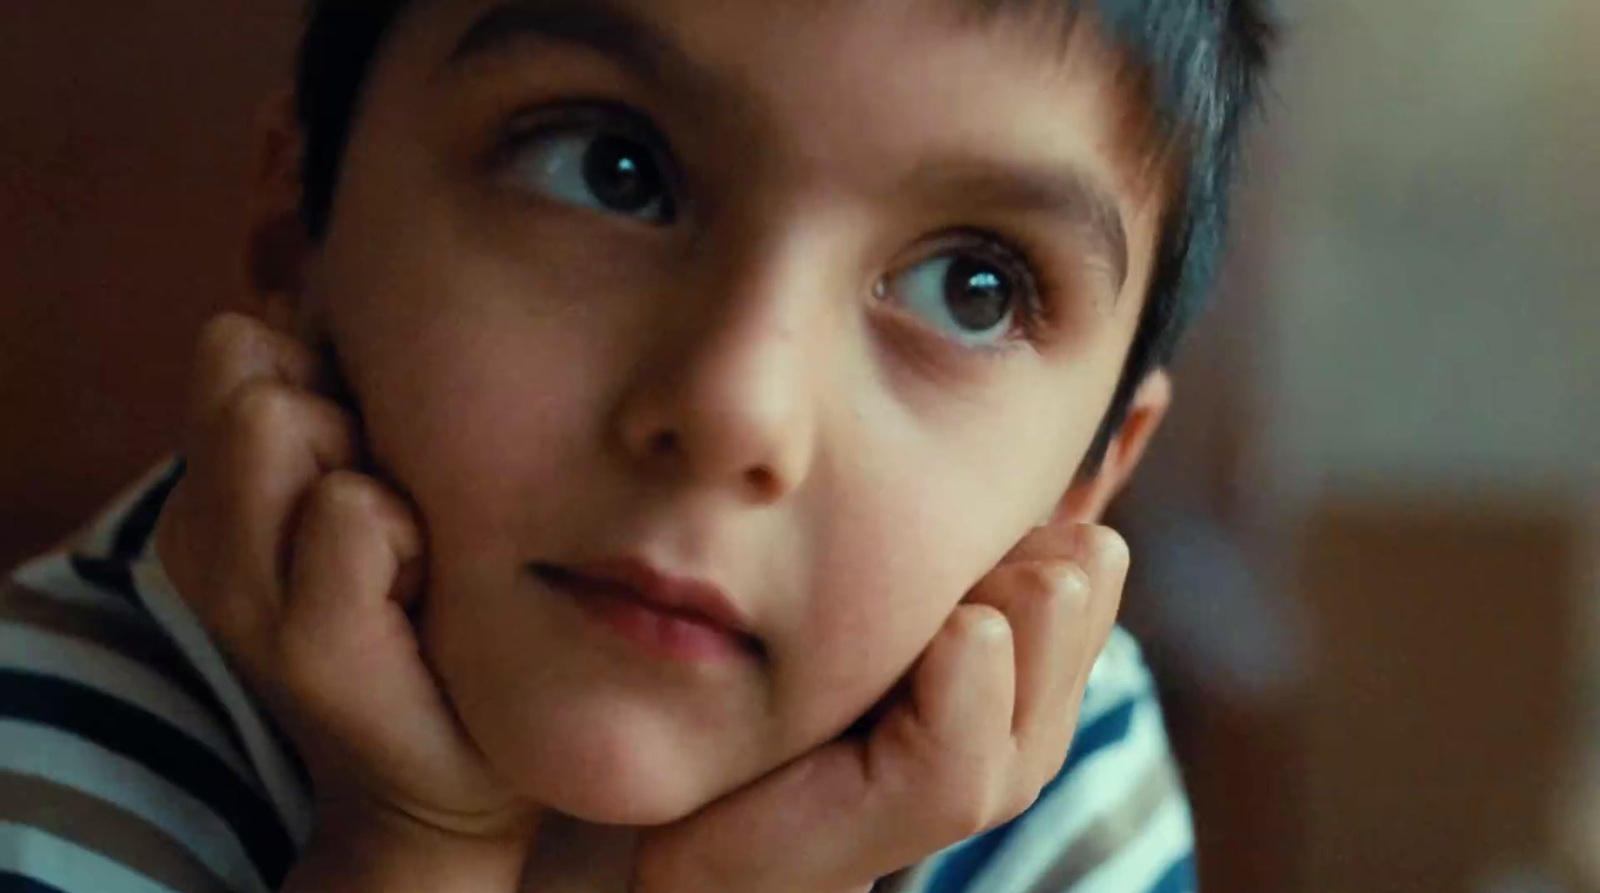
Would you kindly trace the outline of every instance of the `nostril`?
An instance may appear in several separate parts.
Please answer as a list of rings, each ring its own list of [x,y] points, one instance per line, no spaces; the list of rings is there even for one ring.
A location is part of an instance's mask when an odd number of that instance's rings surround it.
[[[750,488],[761,498],[765,499],[778,490],[779,483],[776,475],[770,467],[763,465],[748,469],[745,474],[746,481]]]

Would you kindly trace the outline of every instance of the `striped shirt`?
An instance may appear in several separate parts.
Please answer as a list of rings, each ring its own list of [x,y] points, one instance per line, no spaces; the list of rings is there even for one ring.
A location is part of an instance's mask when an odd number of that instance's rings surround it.
[[[279,888],[311,826],[310,788],[296,755],[261,713],[161,570],[150,541],[162,504],[180,474],[175,465],[158,470],[119,501],[73,546],[18,568],[0,587],[0,893],[265,893]],[[1027,813],[1006,825],[948,849],[881,886],[902,893],[1180,893],[1193,890],[1195,872],[1190,814],[1167,744],[1153,685],[1133,639],[1118,629],[1092,671],[1073,748],[1065,766]]]

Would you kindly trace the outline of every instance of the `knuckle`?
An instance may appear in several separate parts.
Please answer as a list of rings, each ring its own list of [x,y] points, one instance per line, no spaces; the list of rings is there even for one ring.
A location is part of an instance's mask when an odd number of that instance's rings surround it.
[[[1055,776],[1053,770],[1048,777],[1042,778],[1023,777],[1010,785],[1002,802],[999,817],[1000,822],[1010,821],[1024,814],[1036,803],[1049,780]]]
[[[306,520],[334,527],[344,527],[352,525],[383,525],[393,516],[387,496],[376,482],[356,472],[345,470],[335,470],[321,477],[308,495],[305,505]]]
[[[1006,797],[994,778],[994,773],[984,766],[968,764],[948,773],[940,788],[945,793],[937,812],[939,823],[951,839],[963,840],[988,830],[1002,821]]]
[[[274,656],[280,679],[285,688],[303,699],[312,700],[323,689],[324,668],[330,649],[321,630],[302,624],[286,626],[282,634],[276,638]]]
[[[1092,582],[1086,571],[1075,563],[1065,563],[1053,566],[1050,571],[1046,597],[1055,605],[1073,614],[1077,614],[1089,604],[1092,594]]]
[[[245,439],[255,441],[280,435],[293,426],[300,411],[299,401],[292,390],[277,382],[262,380],[246,384],[231,402],[225,411],[225,425],[230,432]]]
[[[224,312],[210,318],[202,325],[197,340],[198,350],[201,355],[209,357],[216,357],[225,355],[232,351],[238,344],[255,336],[258,324],[247,316],[234,312]]]
[[[1051,563],[1042,561],[1021,563],[1013,570],[1015,583],[1022,589],[1030,593],[1049,595],[1054,591],[1057,573]]]
[[[322,477],[316,486],[313,497],[313,504],[321,510],[335,516],[368,515],[381,510],[383,501],[381,492],[369,479],[357,473],[343,470],[336,470]]]
[[[1092,581],[1086,571],[1076,563],[1067,563],[1057,567],[1053,579],[1053,590],[1061,596],[1070,599],[1080,599],[1088,595],[1092,587]]]

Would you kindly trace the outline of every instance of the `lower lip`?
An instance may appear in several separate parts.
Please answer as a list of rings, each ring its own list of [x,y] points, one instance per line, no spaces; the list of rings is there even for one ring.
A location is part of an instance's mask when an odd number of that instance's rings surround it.
[[[732,660],[744,656],[749,650],[745,637],[725,627],[692,617],[656,608],[641,600],[624,588],[568,577],[556,579],[540,574],[540,579],[556,590],[572,596],[587,615],[643,651],[656,657],[685,663],[705,663]]]

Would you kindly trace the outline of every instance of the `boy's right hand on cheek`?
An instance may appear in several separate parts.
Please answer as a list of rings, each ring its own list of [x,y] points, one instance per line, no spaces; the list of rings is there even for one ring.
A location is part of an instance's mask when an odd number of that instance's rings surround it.
[[[359,469],[360,435],[354,415],[326,396],[327,372],[308,348],[248,317],[226,315],[207,324],[198,349],[185,474],[164,511],[157,536],[159,555],[171,580],[302,752],[315,781],[320,835],[369,838],[383,826],[409,841],[521,841],[528,814],[491,777],[478,751],[461,732],[422,658],[407,613],[408,603],[420,595],[425,564],[422,533],[405,500]]]
[[[1108,528],[1062,523],[1035,530],[967,595],[864,735],[831,742],[676,824],[646,834],[635,870],[634,893],[864,893],[876,880],[1025,812],[1065,762],[1090,671],[1111,633],[1130,560],[1124,540]]]

